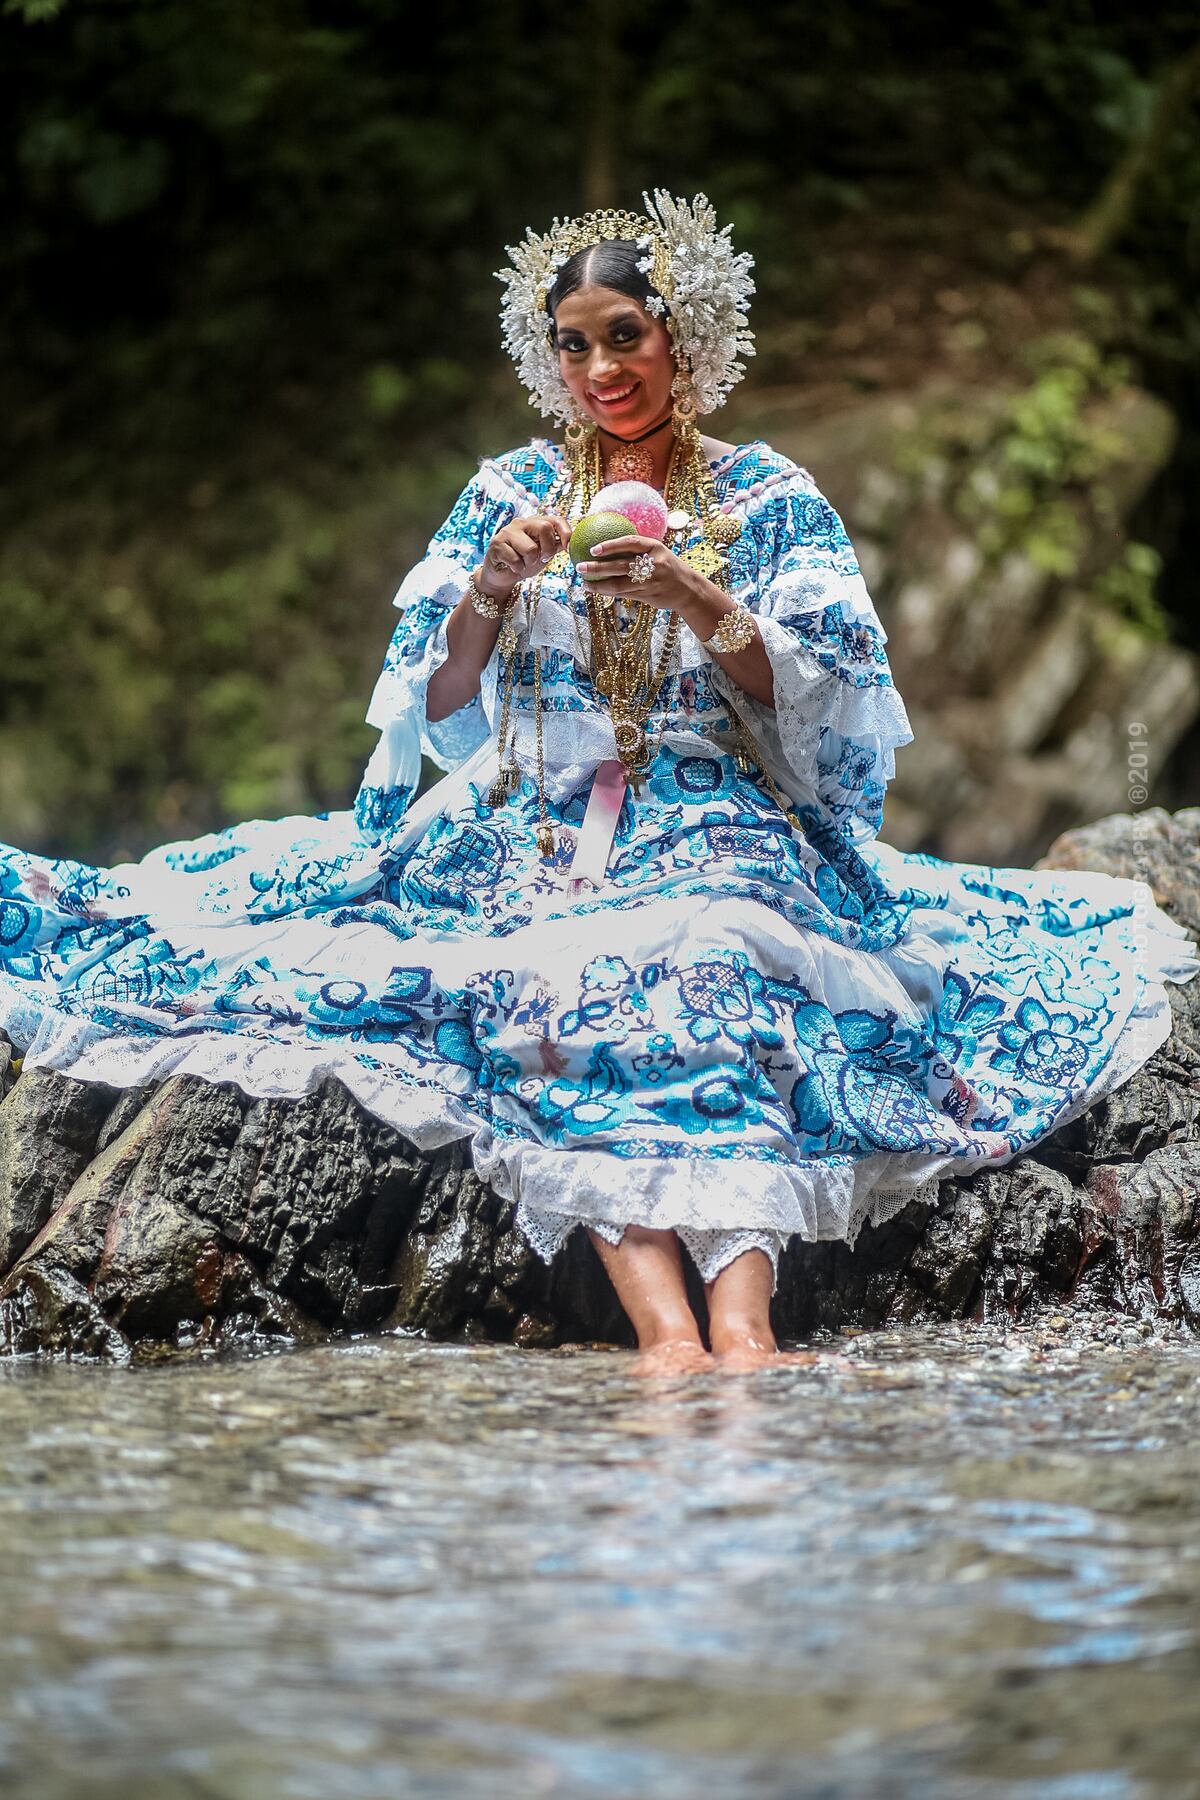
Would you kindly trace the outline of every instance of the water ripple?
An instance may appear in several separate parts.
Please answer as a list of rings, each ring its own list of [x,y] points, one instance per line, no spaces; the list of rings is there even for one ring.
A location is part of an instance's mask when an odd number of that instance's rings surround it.
[[[121,1370],[14,1363],[0,1368],[0,1782],[27,1800],[421,1796],[785,1797],[919,1796],[926,1800],[1141,1800],[1200,1793],[1195,1697],[1200,1679],[1200,1347],[1180,1340],[1073,1346],[1031,1329],[960,1326],[838,1339],[846,1363],[652,1381],[633,1378],[627,1351],[428,1344],[406,1335]]]

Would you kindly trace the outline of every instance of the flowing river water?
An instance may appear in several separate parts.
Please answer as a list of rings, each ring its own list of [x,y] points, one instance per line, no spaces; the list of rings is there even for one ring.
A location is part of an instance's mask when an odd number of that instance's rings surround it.
[[[0,1791],[27,1800],[470,1800],[514,1796],[740,1800],[751,1797],[1119,1800],[1200,1795],[1200,1343],[1123,1322],[1086,1342],[1073,1340],[1063,1327],[965,1324],[814,1339],[840,1356],[806,1367],[639,1378],[631,1351],[586,1345],[551,1351],[373,1335],[310,1348],[214,1354],[123,1369],[23,1361],[0,1366]]]

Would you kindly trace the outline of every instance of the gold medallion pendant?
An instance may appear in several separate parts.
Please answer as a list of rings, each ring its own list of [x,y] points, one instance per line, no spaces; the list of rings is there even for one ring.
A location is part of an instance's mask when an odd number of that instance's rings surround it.
[[[628,773],[644,769],[648,763],[646,730],[637,720],[615,716],[613,721],[616,749],[620,760]]]
[[[742,533],[742,522],[730,514],[722,512],[718,512],[707,521],[707,527],[714,541],[725,546],[729,546],[738,541]]]
[[[643,445],[634,443],[622,445],[610,453],[606,460],[604,475],[606,483],[611,484],[618,482],[637,481],[648,484],[652,482],[654,471],[653,454]]]

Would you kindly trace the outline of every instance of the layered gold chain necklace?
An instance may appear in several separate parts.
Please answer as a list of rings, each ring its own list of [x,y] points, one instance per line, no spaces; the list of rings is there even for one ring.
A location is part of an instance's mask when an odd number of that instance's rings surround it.
[[[681,619],[673,612],[656,657],[653,653],[654,607],[585,590],[590,642],[582,659],[611,716],[618,759],[635,793],[654,759],[646,727],[678,655]],[[702,536],[676,553],[721,588],[728,589],[728,546],[740,536],[740,522],[720,511],[715,486],[698,430],[692,422],[674,444],[663,493],[668,507],[668,543],[683,541],[700,525]],[[521,772],[516,757],[515,681],[521,664],[518,633],[512,622],[513,602],[500,633],[499,648],[506,665],[499,729],[499,772],[487,795],[488,804],[496,808],[520,788]],[[586,516],[605,479],[598,436],[588,442],[570,452],[571,467],[546,496],[547,510],[557,510],[573,522]],[[536,836],[540,855],[551,858],[555,851],[554,829],[545,809],[541,649],[532,651],[539,815]],[[525,602],[527,643],[537,615],[545,574],[574,574],[566,549],[558,551],[532,583]],[[576,638],[583,653],[578,607],[571,603]]]
[[[681,622],[678,614],[671,614],[656,660],[652,655],[655,608],[641,603],[587,592],[586,603],[591,651],[587,662],[593,685],[608,707],[612,721],[617,755],[635,792],[640,778],[651,765],[646,723],[662,690],[678,646]],[[678,441],[674,443],[663,493],[669,509],[679,512],[684,497],[682,480],[675,473],[680,462]],[[601,481],[599,444],[595,444],[589,475],[593,494]]]
[[[646,727],[678,649],[682,619],[673,612],[656,659],[651,656],[655,609],[635,600],[613,600],[589,593],[586,600],[592,650],[588,661],[592,682],[610,710],[618,758],[635,793],[652,760]],[[728,587],[727,547],[740,533],[740,524],[719,511],[714,484],[698,431],[693,426],[683,438],[675,437],[663,492],[668,509],[668,543],[690,534],[698,521],[704,531],[699,540],[678,552],[681,559],[724,588]],[[598,439],[593,439],[583,487],[585,515],[603,479]]]

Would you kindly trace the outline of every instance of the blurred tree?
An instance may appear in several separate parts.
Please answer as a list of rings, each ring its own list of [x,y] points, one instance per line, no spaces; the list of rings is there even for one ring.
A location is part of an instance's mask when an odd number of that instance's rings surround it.
[[[620,0],[589,0],[586,40],[586,116],[581,191],[584,206],[592,210],[618,205],[616,124],[630,86],[630,71],[623,66],[620,46],[623,16]]]
[[[1128,231],[1139,195],[1148,179],[1162,172],[1193,101],[1200,90],[1200,38],[1185,55],[1170,64],[1157,81],[1144,128],[1132,136],[1125,151],[1087,211],[1074,228],[1063,232],[1061,240],[1075,262],[1089,263],[1110,249]]]
[[[941,203],[956,188],[1012,203],[1037,232],[1079,219],[1097,275],[1133,293],[1146,369],[1185,419],[1175,490],[1144,539],[1176,547],[1163,587],[1193,566],[1190,488],[1200,476],[1200,138],[1194,96],[1195,7],[1181,0],[1139,11],[1072,0],[987,0],[951,16],[932,0],[765,0],[749,9],[721,0],[591,0],[575,12],[542,0],[448,0],[433,10],[398,0],[3,0],[0,4],[0,212],[0,440],[10,477],[0,487],[0,596],[7,636],[0,690],[0,817],[30,843],[68,832],[72,847],[189,831],[239,811],[337,801],[364,747],[361,695],[382,647],[379,593],[427,535],[448,492],[481,451],[537,429],[498,343],[496,270],[505,242],[581,205],[636,204],[643,187],[706,191],[756,257],[755,324],[769,381],[807,379],[811,321],[825,299],[855,289],[865,260],[954,239],[962,265],[992,250]]]

